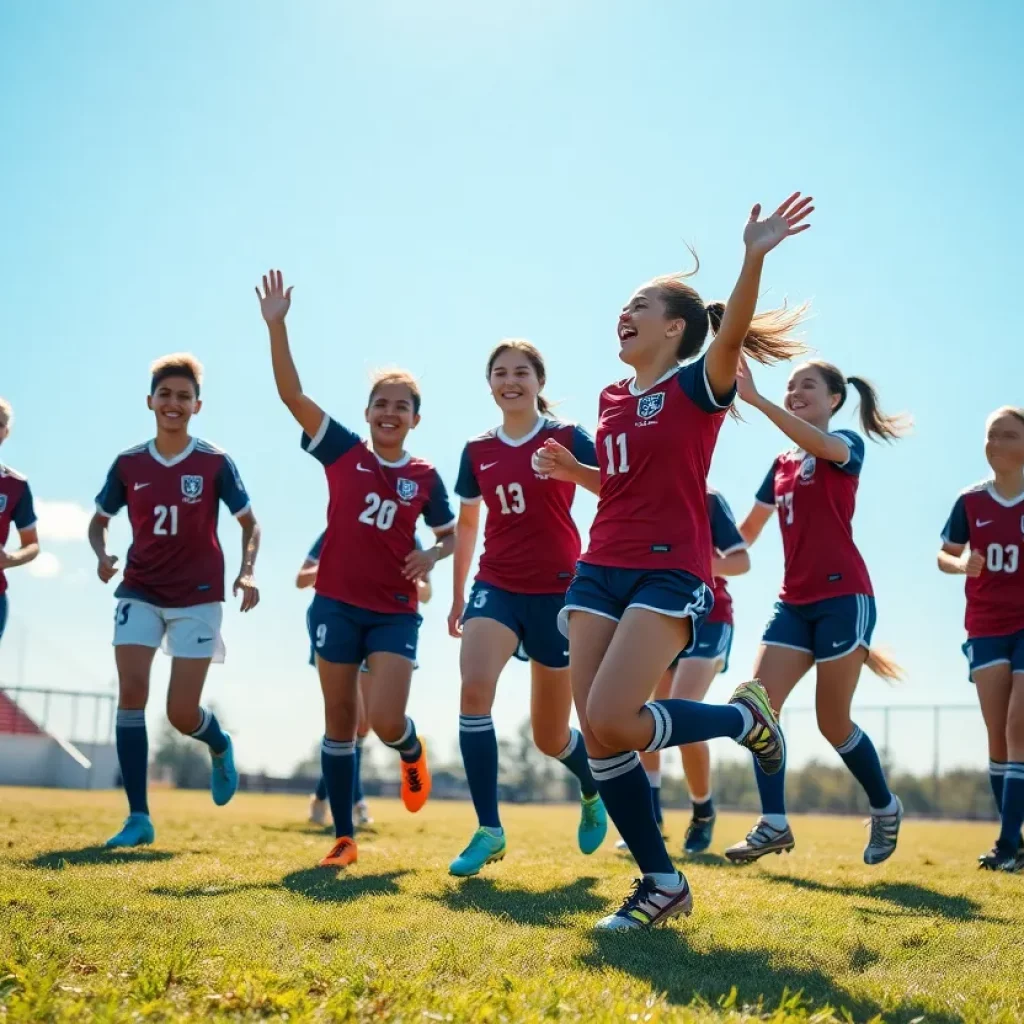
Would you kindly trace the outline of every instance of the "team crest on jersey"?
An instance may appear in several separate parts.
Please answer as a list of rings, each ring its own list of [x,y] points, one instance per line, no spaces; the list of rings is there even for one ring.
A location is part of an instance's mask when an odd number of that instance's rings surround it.
[[[806,455],[802,463],[799,473],[800,480],[807,483],[813,478],[816,468],[816,458],[811,455]]]
[[[185,503],[193,504],[200,501],[203,490],[203,477],[199,475],[182,475],[181,480],[181,489]]]
[[[6,510],[8,502],[8,496],[5,494],[0,494],[0,514],[4,513]]]
[[[659,414],[663,409],[665,397],[665,392],[657,392],[657,393],[645,395],[639,398],[637,408],[637,415],[643,419],[650,419]]]
[[[400,499],[407,502],[413,499],[418,492],[418,485],[415,481],[404,478],[399,478],[396,483],[396,489]]]

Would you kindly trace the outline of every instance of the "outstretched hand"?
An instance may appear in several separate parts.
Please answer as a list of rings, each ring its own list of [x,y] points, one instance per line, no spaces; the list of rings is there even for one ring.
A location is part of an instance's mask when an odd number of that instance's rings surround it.
[[[269,324],[283,322],[290,308],[292,285],[285,289],[283,285],[283,279],[281,271],[270,270],[262,279],[262,293],[259,285],[255,289],[260,305],[263,318]]]
[[[747,249],[751,254],[763,257],[788,237],[802,232],[811,227],[810,223],[803,223],[814,210],[812,197],[801,197],[800,193],[796,192],[786,199],[771,216],[760,221],[761,205],[757,204],[752,208],[750,217],[744,231],[744,241]]]
[[[751,404],[755,403],[760,396],[759,392],[755,384],[748,360],[745,355],[741,354],[737,369],[736,380],[738,397],[745,402]]]

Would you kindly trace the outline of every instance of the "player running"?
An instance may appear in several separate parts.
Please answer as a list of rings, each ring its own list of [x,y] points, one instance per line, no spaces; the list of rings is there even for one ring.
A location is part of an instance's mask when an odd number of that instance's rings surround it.
[[[658,701],[669,697],[702,701],[716,675],[728,671],[733,633],[733,602],[727,586],[727,578],[744,574],[750,570],[749,552],[726,501],[718,492],[708,488],[707,507],[714,551],[712,562],[714,604],[700,629],[695,647],[681,653],[663,676],[654,695]],[[692,813],[683,844],[683,853],[693,855],[702,853],[711,847],[716,816],[712,794],[710,752],[707,742],[702,741],[680,747],[684,773],[691,799]],[[655,818],[664,835],[663,815],[661,803],[661,750],[640,753],[640,758],[651,786]],[[619,840],[617,848],[626,849],[625,841]]]
[[[963,647],[988,733],[990,782],[1001,819],[1001,831],[993,849],[979,858],[981,868],[1010,872],[1024,870],[1024,843],[1020,837],[1024,819],[1024,568],[1021,557],[1024,546],[1024,408],[1002,407],[988,418],[985,452],[993,478],[962,491],[943,530],[938,566],[945,573],[966,575],[966,626],[968,638]]]
[[[773,512],[778,508],[785,567],[781,594],[765,631],[754,671],[778,711],[803,676],[815,665],[817,725],[865,791],[871,810],[871,828],[863,860],[870,865],[881,863],[895,852],[903,811],[901,802],[890,791],[873,741],[850,719],[851,704],[864,664],[882,678],[899,679],[901,669],[870,646],[876,623],[875,599],[867,569],[853,538],[852,522],[865,450],[863,436],[851,430],[830,430],[831,418],[844,406],[851,385],[859,395],[861,425],[866,436],[891,442],[904,434],[909,424],[905,417],[884,415],[872,384],[858,377],[845,377],[834,365],[815,359],[796,368],[790,376],[783,408],[760,395],[745,362],[739,376],[739,398],[765,414],[797,447],[778,456],[757,493],[755,505],[739,530],[750,545],[756,541]],[[784,792],[785,768],[769,777],[754,762],[763,814],[745,840],[725,850],[730,861],[750,862],[766,854],[792,850],[795,841],[786,816]]]
[[[222,636],[225,564],[217,532],[219,505],[222,501],[242,526],[242,563],[232,591],[242,595],[241,610],[248,613],[260,600],[253,574],[261,533],[234,461],[220,449],[189,434],[190,419],[201,410],[202,365],[189,353],[178,353],[158,359],[151,367],[151,387],[147,403],[156,418],[156,438],[121,453],[114,461],[98,497],[88,533],[100,580],[107,584],[117,573],[117,557],[107,553],[108,521],[126,506],[133,536],[122,578],[114,594],[117,599],[113,640],[119,685],[119,699],[116,720],[116,749],[130,812],[120,832],[107,841],[107,847],[131,847],[154,842],[155,834],[147,803],[148,742],[145,719],[153,657],[160,645],[172,659],[166,714],[173,728],[208,745],[212,761],[211,788],[214,804],[225,805],[239,785],[231,739],[200,701],[210,663],[225,660]]]
[[[3,637],[8,616],[8,608],[6,571],[29,563],[36,558],[40,550],[32,493],[26,477],[0,462],[0,642]],[[13,419],[13,411],[10,402],[0,397],[0,446],[9,437]],[[18,530],[20,546],[16,551],[8,552],[5,548],[12,524]]]
[[[307,617],[325,704],[325,734],[320,758],[337,839],[320,866],[345,867],[358,861],[353,822],[354,762],[358,717],[358,676],[365,659],[373,679],[368,720],[377,736],[401,755],[402,799],[407,809],[416,813],[428,799],[431,783],[425,747],[406,711],[420,623],[417,585],[454,547],[454,519],[443,483],[433,466],[404,452],[407,433],[419,423],[420,393],[413,376],[401,371],[379,374],[373,382],[365,415],[371,434],[371,445],[327,414],[304,393],[290,352],[285,322],[293,289],[284,289],[281,271],[270,271],[256,290],[269,333],[274,378],[280,398],[303,429],[301,447],[324,465],[329,489],[328,519],[313,598]],[[425,551],[414,548],[416,522],[421,515],[437,536],[437,545]]]
[[[355,827],[365,827],[374,823],[363,791],[361,775],[363,745],[370,731],[368,714],[370,679],[368,665],[364,662],[361,667],[359,678],[358,709],[358,719],[354,757],[353,810]],[[300,589],[310,588],[314,586],[324,538],[323,532],[314,543],[307,555],[297,575],[296,586]],[[327,797],[327,786],[325,777],[321,774],[314,792],[310,798],[309,823],[325,825],[329,808]],[[433,594],[429,577],[417,581],[419,604],[427,604]],[[311,646],[309,664],[315,667],[315,652]],[[419,550],[422,546],[416,538],[416,546]]]
[[[744,231],[745,259],[728,305],[708,304],[678,276],[657,279],[637,290],[618,317],[619,358],[634,369],[635,376],[607,387],[601,394],[597,443],[600,470],[584,468],[563,448],[548,444],[540,471],[593,486],[600,475],[600,499],[588,546],[567,594],[562,620],[569,637],[572,686],[593,773],[606,808],[643,874],[617,911],[598,922],[598,929],[639,929],[692,909],[688,881],[674,868],[654,817],[650,787],[637,753],[729,735],[754,752],[768,772],[778,771],[785,755],[782,734],[763,688],[755,680],[741,685],[726,706],[676,699],[645,703],[677,651],[692,650],[712,603],[712,544],[706,502],[708,472],[720,427],[734,396],[737,368],[743,348],[765,362],[788,357],[802,348],[787,336],[800,319],[800,311],[779,310],[754,318],[764,256],[789,236],[806,230],[812,200],[794,194],[763,222],[755,205]],[[696,359],[710,330],[715,334],[706,354]]]
[[[589,767],[582,735],[568,726],[572,702],[566,643],[558,628],[558,618],[580,549],[579,534],[571,514],[576,485],[543,478],[532,466],[533,455],[551,438],[564,444],[587,467],[597,463],[592,439],[581,427],[555,420],[541,391],[547,378],[543,358],[534,345],[522,340],[505,340],[491,352],[486,366],[493,399],[503,413],[501,426],[469,441],[463,450],[456,490],[461,501],[453,566],[453,602],[448,621],[450,635],[461,640],[460,748],[479,827],[468,845],[448,867],[453,876],[470,876],[506,855],[506,838],[498,812],[498,746],[491,714],[499,677],[509,660],[520,651],[531,668],[531,719],[534,741],[542,752],[561,761],[580,781],[581,815],[577,836],[580,851],[591,855],[602,843],[607,831],[606,815]],[[481,501],[487,508],[483,551],[467,605],[465,589],[478,533]]]

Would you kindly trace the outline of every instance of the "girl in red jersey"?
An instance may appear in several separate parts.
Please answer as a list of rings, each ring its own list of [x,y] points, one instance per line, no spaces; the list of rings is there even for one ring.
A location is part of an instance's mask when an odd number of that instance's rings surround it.
[[[559,632],[558,617],[580,548],[579,533],[570,513],[576,486],[544,478],[533,469],[533,456],[550,439],[563,442],[580,462],[592,467],[597,462],[593,441],[581,427],[555,420],[541,392],[547,378],[543,358],[534,345],[522,340],[504,340],[492,351],[486,366],[492,397],[504,415],[501,426],[469,441],[463,451],[456,491],[461,500],[454,560],[453,603],[449,618],[449,632],[461,641],[460,747],[479,826],[469,844],[450,865],[450,873],[462,877],[478,874],[482,867],[505,857],[506,839],[498,811],[498,747],[491,714],[499,676],[513,655],[529,661],[531,670],[531,718],[534,740],[541,752],[558,759],[578,778],[581,788],[581,817],[576,839],[583,854],[591,854],[601,845],[607,830],[606,815],[590,770],[582,735],[568,726],[572,700],[565,638]],[[465,588],[477,537],[481,502],[487,507],[484,549],[467,606]]]
[[[1012,872],[1024,869],[1024,844],[1020,838],[1024,819],[1024,563],[1024,408],[1002,407],[988,417],[985,454],[993,473],[991,479],[961,492],[944,529],[938,563],[942,572],[966,575],[966,626],[968,638],[963,648],[969,663],[970,678],[975,684],[988,734],[991,785],[1001,819],[1001,830],[993,850],[978,859],[982,868]]]
[[[870,647],[876,619],[874,595],[867,569],[853,539],[852,520],[865,447],[862,436],[851,430],[831,431],[830,420],[845,403],[851,385],[860,396],[860,418],[865,435],[890,442],[902,435],[907,425],[904,417],[883,415],[873,386],[858,377],[846,377],[832,364],[815,359],[792,371],[783,408],[759,394],[745,362],[739,377],[739,398],[761,411],[799,447],[778,455],[757,495],[757,503],[739,529],[749,544],[754,543],[777,506],[783,542],[785,574],[779,601],[764,634],[755,669],[777,711],[810,668],[817,666],[816,702],[818,727],[865,790],[871,809],[871,832],[863,857],[867,864],[879,864],[894,853],[903,811],[899,800],[890,792],[874,744],[850,717],[851,703],[864,663],[883,678],[898,678],[899,669]],[[784,769],[769,777],[755,765],[763,815],[744,841],[725,851],[730,860],[745,863],[771,852],[793,849],[794,841],[784,810]]]
[[[635,376],[607,387],[600,397],[597,443],[599,470],[583,468],[565,448],[549,442],[539,463],[541,472],[594,487],[599,478],[599,503],[587,553],[580,559],[561,618],[569,638],[572,687],[593,773],[606,808],[643,874],[620,908],[597,924],[600,929],[641,928],[692,909],[692,899],[686,879],[674,868],[654,817],[650,786],[636,753],[729,735],[754,751],[769,772],[780,768],[784,749],[781,732],[763,689],[755,682],[742,685],[724,707],[679,699],[646,703],[667,666],[680,650],[690,649],[712,605],[712,543],[706,505],[707,474],[720,427],[734,396],[738,363],[744,348],[763,361],[787,358],[802,348],[787,338],[801,312],[780,310],[754,318],[764,256],[790,235],[806,230],[812,200],[794,194],[763,222],[755,205],[744,231],[745,259],[729,303],[708,305],[677,276],[657,279],[635,291],[618,319],[619,358],[634,369]],[[710,330],[715,336],[705,355],[680,367],[681,362],[697,356]]]
[[[412,812],[422,809],[431,788],[425,748],[406,712],[421,619],[418,613],[417,583],[453,550],[455,524],[444,485],[433,466],[404,452],[407,435],[419,422],[420,393],[414,377],[402,371],[380,374],[373,382],[365,417],[370,427],[371,446],[327,414],[303,390],[290,351],[285,319],[290,307],[291,288],[285,289],[280,271],[270,271],[256,291],[269,332],[273,370],[279,396],[303,430],[301,445],[325,467],[329,491],[327,526],[307,621],[324,699],[326,728],[320,757],[337,839],[320,866],[344,868],[357,862],[353,817],[354,762],[358,713],[358,675],[365,660],[373,678],[368,719],[375,734],[401,756],[403,803]],[[428,551],[415,548],[415,527],[421,515],[438,540]]]

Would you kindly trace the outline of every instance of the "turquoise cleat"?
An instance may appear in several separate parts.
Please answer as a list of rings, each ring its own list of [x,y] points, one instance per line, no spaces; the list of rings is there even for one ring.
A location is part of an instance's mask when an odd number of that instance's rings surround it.
[[[583,854],[588,855],[592,854],[602,845],[607,833],[607,814],[600,796],[596,794],[590,798],[581,797],[581,817],[578,829],[578,842],[579,848]]]
[[[138,813],[132,813],[126,819],[120,831],[105,842],[105,848],[127,848],[152,844],[155,839],[155,830],[148,814]]]
[[[504,858],[506,851],[506,841],[504,835],[495,836],[483,828],[478,828],[466,849],[449,865],[449,872],[458,877],[468,877],[478,874],[482,868],[488,864],[500,861]]]
[[[227,736],[228,744],[222,755],[211,754],[212,761],[211,790],[214,803],[218,806],[226,805],[233,797],[237,789],[239,780],[233,757],[233,746],[230,736]]]

